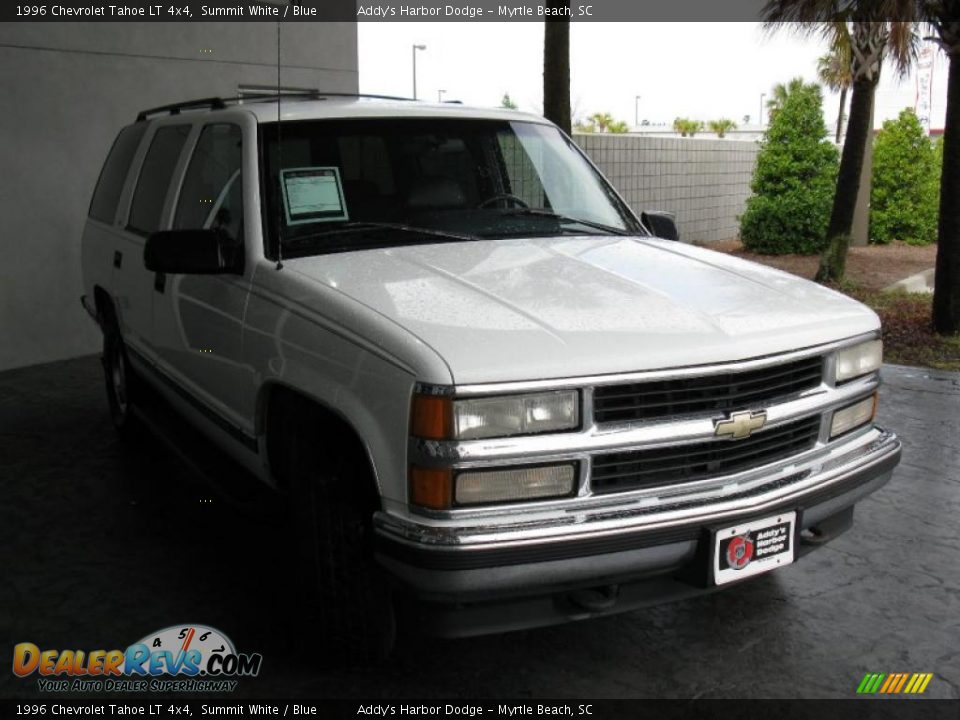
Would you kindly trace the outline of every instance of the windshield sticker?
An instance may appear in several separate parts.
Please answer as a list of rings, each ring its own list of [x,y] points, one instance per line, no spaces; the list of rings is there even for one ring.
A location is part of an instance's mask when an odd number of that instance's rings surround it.
[[[281,181],[286,219],[287,225],[348,220],[348,215],[344,200],[338,167],[308,167],[281,170]]]

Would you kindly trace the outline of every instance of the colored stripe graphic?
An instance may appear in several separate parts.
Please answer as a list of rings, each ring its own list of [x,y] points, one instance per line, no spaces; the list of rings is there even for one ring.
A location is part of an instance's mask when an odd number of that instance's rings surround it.
[[[903,673],[900,678],[896,685],[897,686],[890,691],[893,693],[900,693],[903,688],[905,684],[908,680],[909,674]]]
[[[881,687],[879,691],[882,695],[888,692],[892,685],[895,685],[896,681],[900,675],[895,673],[888,676],[886,680]]]
[[[857,688],[857,694],[923,694],[933,677],[933,673],[866,673]]]
[[[873,694],[879,687],[879,685],[885,676],[881,674],[873,673],[867,673],[864,677],[860,685],[856,691],[860,694]]]

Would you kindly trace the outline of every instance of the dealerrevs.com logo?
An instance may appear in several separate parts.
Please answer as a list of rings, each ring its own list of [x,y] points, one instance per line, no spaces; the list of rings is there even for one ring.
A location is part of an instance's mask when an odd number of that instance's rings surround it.
[[[230,639],[220,631],[203,625],[180,625],[166,628],[151,634],[121,650],[43,650],[34,643],[23,642],[14,646],[13,671],[16,676],[26,678],[37,675],[38,687],[41,692],[232,692],[238,685],[238,678],[258,676],[263,658],[260,653],[239,653]]]

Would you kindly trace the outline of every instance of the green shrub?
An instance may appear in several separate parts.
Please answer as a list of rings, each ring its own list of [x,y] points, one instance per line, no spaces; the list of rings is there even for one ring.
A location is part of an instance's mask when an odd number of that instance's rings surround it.
[[[763,254],[814,253],[824,250],[826,229],[834,193],[839,154],[833,144],[826,139],[827,131],[823,119],[820,87],[811,84],[796,87],[787,96],[764,135],[751,184],[752,196],[747,200],[745,212],[741,217],[740,237],[747,249]]]
[[[886,120],[876,138],[874,149],[870,215],[870,242],[883,244],[899,240],[915,245],[925,245],[936,241],[939,198],[939,176],[942,159],[938,158],[938,150],[926,135],[913,109],[904,109],[896,120]]]

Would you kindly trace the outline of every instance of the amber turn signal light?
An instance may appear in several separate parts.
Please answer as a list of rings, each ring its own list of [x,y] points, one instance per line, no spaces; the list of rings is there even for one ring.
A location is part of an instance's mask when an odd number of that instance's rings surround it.
[[[413,398],[411,420],[411,434],[415,437],[438,440],[451,439],[453,435],[453,406],[451,397],[437,395],[415,394]]]
[[[410,500],[412,504],[429,509],[440,510],[449,508],[452,503],[452,470],[448,468],[427,468],[411,466],[409,478]]]

